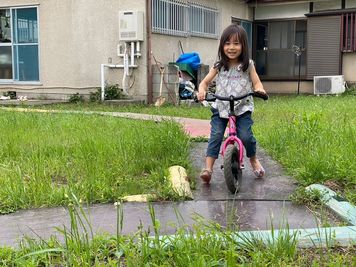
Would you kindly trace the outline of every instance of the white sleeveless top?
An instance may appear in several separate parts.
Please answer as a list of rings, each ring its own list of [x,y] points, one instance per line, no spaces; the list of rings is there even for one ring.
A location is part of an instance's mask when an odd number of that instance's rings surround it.
[[[222,96],[228,97],[232,95],[236,97],[242,96],[247,94],[253,92],[252,82],[250,78],[250,69],[254,62],[250,59],[248,68],[244,73],[242,70],[242,64],[233,67],[226,71],[223,68],[220,70],[216,79],[216,94]],[[253,98],[254,97],[250,96],[246,98],[235,103],[234,113],[237,116],[249,111],[253,112],[254,106]],[[218,109],[220,118],[228,118],[229,111],[230,109],[229,102],[227,101],[216,100],[211,107]]]

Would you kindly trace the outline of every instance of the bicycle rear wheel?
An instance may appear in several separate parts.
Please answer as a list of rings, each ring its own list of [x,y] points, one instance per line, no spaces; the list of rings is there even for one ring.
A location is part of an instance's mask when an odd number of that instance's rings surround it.
[[[240,165],[239,158],[239,149],[236,145],[231,144],[229,145],[228,145],[224,154],[223,167],[224,165],[224,175],[226,184],[230,192],[234,194],[239,191],[241,185],[242,175],[242,171],[239,166]]]

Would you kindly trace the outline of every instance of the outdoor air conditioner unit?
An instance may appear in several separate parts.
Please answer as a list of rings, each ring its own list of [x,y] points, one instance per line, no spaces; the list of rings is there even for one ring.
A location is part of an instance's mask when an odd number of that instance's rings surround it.
[[[345,92],[344,78],[343,75],[338,75],[334,76],[314,76],[314,93],[315,95],[326,94],[340,94],[344,92]]]
[[[139,11],[120,11],[119,14],[119,37],[120,41],[142,41],[144,40],[143,35],[144,28],[143,19],[143,12]]]

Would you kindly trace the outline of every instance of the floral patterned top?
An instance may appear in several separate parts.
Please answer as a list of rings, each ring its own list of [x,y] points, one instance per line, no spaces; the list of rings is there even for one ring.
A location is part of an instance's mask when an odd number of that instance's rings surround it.
[[[244,73],[242,70],[242,63],[227,70],[222,69],[220,70],[216,79],[216,93],[217,95],[229,97],[231,95],[237,97],[245,95],[249,93],[253,92],[252,82],[250,78],[250,69],[254,62],[250,59],[248,68]],[[249,111],[253,112],[254,108],[253,96],[248,97],[243,99],[235,102],[235,115],[237,116]],[[228,118],[229,111],[230,109],[228,101],[217,100],[213,103],[212,107],[218,109],[220,118]]]

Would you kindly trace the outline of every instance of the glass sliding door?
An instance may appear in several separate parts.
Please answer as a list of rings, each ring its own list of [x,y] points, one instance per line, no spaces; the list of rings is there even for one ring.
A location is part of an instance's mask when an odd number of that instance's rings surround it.
[[[300,73],[303,78],[306,74],[306,48],[307,26],[306,20],[290,20],[274,21],[259,21],[255,22],[255,53],[256,69],[261,78],[274,79],[294,79],[298,78],[299,70],[299,60],[293,50],[293,46],[301,47],[302,55],[300,59],[301,63]]]
[[[295,43],[294,39],[295,35],[295,21],[285,21],[275,22],[273,21],[269,23],[269,44],[267,56],[268,66],[268,70],[267,75],[271,77],[282,78],[289,78],[294,76],[294,61],[295,55],[292,50],[293,44]]]

